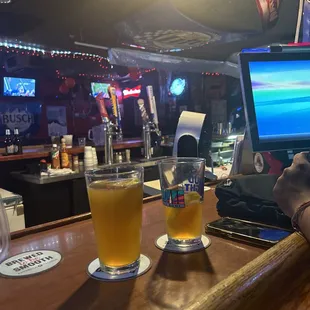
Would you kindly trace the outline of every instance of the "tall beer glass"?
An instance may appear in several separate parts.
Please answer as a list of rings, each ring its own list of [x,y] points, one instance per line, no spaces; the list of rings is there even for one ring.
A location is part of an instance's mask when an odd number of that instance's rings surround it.
[[[181,158],[169,158],[159,162],[160,179],[162,195],[162,200],[165,207],[166,223],[166,228],[169,242],[177,246],[184,247],[191,246],[201,242],[202,224],[202,203],[204,195],[204,181],[205,159],[199,158]]]
[[[111,168],[111,167],[89,170],[85,174],[87,185],[88,195],[96,239],[99,258],[102,271],[112,274],[122,274],[136,271],[139,266],[142,217],[143,191],[143,167],[124,166]]]

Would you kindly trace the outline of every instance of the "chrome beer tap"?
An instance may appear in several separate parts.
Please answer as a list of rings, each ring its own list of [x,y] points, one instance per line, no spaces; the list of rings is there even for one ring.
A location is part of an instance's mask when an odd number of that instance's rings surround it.
[[[149,101],[150,113],[150,119],[148,116],[144,105],[144,101],[143,99],[139,99],[138,101],[138,105],[140,110],[143,122],[143,131],[144,153],[144,157],[148,160],[152,158],[151,134],[153,132],[154,132],[158,135],[156,136],[161,136],[161,133],[158,127],[158,119],[157,114],[156,103],[155,98],[153,94],[153,87],[151,86],[147,86],[146,88]]]
[[[149,121],[143,124],[143,133],[144,151],[144,155],[145,159],[149,159],[148,160],[152,158],[152,154],[151,137],[151,133],[154,132],[159,136],[162,134],[160,132],[153,121]]]
[[[112,123],[109,119],[103,119],[104,131],[103,129],[104,136],[105,156],[105,164],[113,164],[113,136],[115,136],[118,134],[114,131],[116,130],[116,125]]]
[[[117,97],[115,88],[110,86],[108,90],[112,105],[113,114],[115,118],[115,124],[107,118],[108,117],[102,119],[104,127],[104,133],[105,155],[105,164],[109,164],[109,165],[113,164],[113,136],[115,136],[117,141],[121,141],[123,138],[122,130],[121,125],[121,116]]]
[[[117,103],[117,99],[115,93],[115,88],[109,87],[108,91],[112,102],[113,108],[113,113],[116,119],[117,124],[115,124],[109,119],[102,94],[97,95],[96,100],[100,113],[102,121],[103,127],[104,140],[105,154],[105,164],[113,164],[113,136],[116,136],[116,140],[122,140],[122,131],[120,125],[119,108]]]

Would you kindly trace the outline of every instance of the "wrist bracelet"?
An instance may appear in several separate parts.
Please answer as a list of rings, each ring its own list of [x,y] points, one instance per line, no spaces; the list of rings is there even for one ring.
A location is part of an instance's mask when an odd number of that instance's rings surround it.
[[[300,206],[294,214],[292,218],[291,217],[291,222],[292,226],[296,231],[301,232],[298,222],[300,216],[302,215],[306,208],[310,207],[310,201],[308,201]]]

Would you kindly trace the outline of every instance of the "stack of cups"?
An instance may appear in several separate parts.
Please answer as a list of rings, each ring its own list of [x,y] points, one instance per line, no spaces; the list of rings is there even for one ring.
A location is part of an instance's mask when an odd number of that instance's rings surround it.
[[[98,166],[98,160],[97,156],[96,149],[95,147],[92,147],[93,164],[94,168]]]
[[[126,149],[125,152],[126,162],[130,163],[131,161],[131,153],[130,149]]]
[[[90,146],[85,146],[84,151],[84,167],[85,171],[88,170],[93,169],[94,164],[93,160],[93,156],[92,147]]]

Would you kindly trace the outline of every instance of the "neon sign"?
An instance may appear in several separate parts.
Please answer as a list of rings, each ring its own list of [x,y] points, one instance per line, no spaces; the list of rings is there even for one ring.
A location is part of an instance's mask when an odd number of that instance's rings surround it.
[[[126,99],[130,97],[139,97],[141,92],[141,85],[139,85],[133,88],[125,88],[123,91],[123,99]]]
[[[185,90],[186,84],[186,80],[181,78],[178,78],[174,79],[170,87],[170,91],[173,96],[180,96]]]

